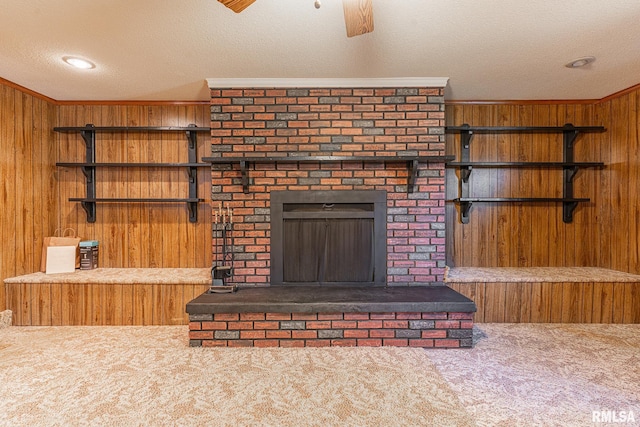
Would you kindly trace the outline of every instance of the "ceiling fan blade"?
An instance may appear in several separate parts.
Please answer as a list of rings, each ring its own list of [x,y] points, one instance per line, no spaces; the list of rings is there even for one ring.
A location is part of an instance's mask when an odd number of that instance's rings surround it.
[[[343,6],[347,35],[349,37],[365,34],[373,31],[374,28],[372,0],[343,0]]]
[[[256,1],[254,0],[217,0],[221,3],[228,8],[234,11],[235,13],[239,13]]]

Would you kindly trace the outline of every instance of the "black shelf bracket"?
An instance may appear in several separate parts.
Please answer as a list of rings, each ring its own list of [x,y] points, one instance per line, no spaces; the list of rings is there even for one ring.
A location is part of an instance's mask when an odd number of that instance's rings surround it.
[[[414,188],[418,173],[418,169],[419,163],[417,159],[413,159],[413,160],[407,162],[407,166],[410,170],[409,176],[408,179],[407,191],[408,193],[412,193],[414,192]]]
[[[564,125],[563,136],[563,162],[568,163],[574,162],[574,146],[579,133],[572,124],[568,123]],[[574,195],[573,180],[577,172],[578,167],[568,168],[563,169],[563,198],[573,199]],[[573,214],[578,204],[577,202],[563,202],[563,222],[570,223],[573,221]]]
[[[461,145],[463,149],[468,151],[470,148],[470,144],[474,135],[474,132],[468,124],[463,124],[461,127],[460,131],[461,135]]]
[[[197,163],[196,147],[197,149],[197,132],[190,130],[185,131],[188,143],[189,163]],[[194,128],[195,131],[196,126],[195,124],[191,124],[187,127]]]
[[[94,182],[95,171],[95,167],[93,166],[84,166],[80,168],[82,169],[81,170],[86,179],[86,183]]]
[[[569,166],[565,168],[564,167],[565,174],[564,172],[564,177],[566,182],[572,183],[574,179],[580,168],[577,166]]]
[[[80,133],[84,141],[86,149],[86,153],[85,157],[86,163],[95,163],[96,155],[96,149],[95,145],[96,141],[96,131],[87,129],[80,132]],[[82,167],[82,171],[85,176],[86,198],[96,198],[96,185],[95,176],[96,170],[95,166],[87,166]],[[87,222],[91,223],[95,223],[96,219],[96,202],[82,202],[81,205],[87,215]],[[93,124],[86,124],[86,128],[93,128]]]
[[[474,134],[472,130],[470,130],[468,124],[463,124],[460,137],[460,142],[461,162],[470,162],[470,144]],[[469,197],[469,181],[472,170],[472,166],[467,166],[467,167],[460,169],[459,191],[458,193],[460,197],[464,198]],[[461,222],[465,224],[469,222],[468,214],[471,207],[470,203],[467,205],[461,205]]]
[[[188,147],[188,161],[191,165],[197,163],[197,132],[191,130],[187,130],[186,135]],[[189,198],[193,199],[197,198],[198,186],[197,167],[190,167],[187,169],[188,177],[188,190]],[[187,206],[189,213],[189,221],[193,223],[197,222],[197,202],[187,202]],[[191,124],[187,127],[196,128],[196,124]]]
[[[194,202],[190,201],[188,203],[187,201],[187,206],[189,214],[189,222],[192,223],[196,223],[198,218],[197,212],[198,202]]]
[[[578,205],[578,201],[573,201],[569,202],[563,202],[563,222],[567,223],[571,223],[573,220],[573,215],[574,211]]]
[[[565,124],[564,127],[566,128],[563,132],[563,144],[566,149],[573,151],[574,144],[579,134],[579,130],[578,130],[571,124]],[[568,160],[565,159],[565,161],[570,161]],[[569,160],[573,161],[573,159]]]
[[[240,160],[241,179],[244,194],[248,194],[249,192],[249,181],[247,169],[247,162],[244,160]]]
[[[86,201],[82,201],[81,203],[81,207],[83,208],[87,215],[87,222],[91,223],[95,223],[96,221],[96,202]]]
[[[469,213],[472,206],[472,202],[466,201],[462,201],[459,203],[460,207],[460,219],[463,224],[468,224],[469,222]]]
[[[472,166],[465,166],[460,168],[461,178],[462,182],[467,183],[468,183],[472,170]]]

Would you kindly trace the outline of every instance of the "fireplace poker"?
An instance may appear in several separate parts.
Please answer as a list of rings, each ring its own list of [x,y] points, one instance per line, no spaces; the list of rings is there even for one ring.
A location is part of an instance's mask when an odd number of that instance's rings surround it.
[[[232,212],[228,206],[225,213],[220,203],[220,207],[215,217],[216,230],[215,245],[215,259],[214,264],[211,270],[212,282],[208,293],[227,293],[234,292],[238,289],[236,285],[226,285],[224,281],[232,275],[233,254],[228,247],[228,241],[232,238],[227,232],[232,230]],[[220,245],[220,251],[221,259],[218,258],[218,230],[220,233],[221,240]],[[220,218],[220,227],[217,226],[218,218]]]

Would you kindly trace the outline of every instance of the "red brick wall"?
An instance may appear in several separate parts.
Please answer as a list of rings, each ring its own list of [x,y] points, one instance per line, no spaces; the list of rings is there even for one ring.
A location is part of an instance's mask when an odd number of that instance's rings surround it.
[[[304,88],[248,89],[211,89],[212,157],[332,156],[444,156],[444,101],[442,88]],[[269,192],[275,190],[386,190],[388,195],[387,254],[387,280],[391,285],[442,282],[444,269],[444,163],[420,164],[414,193],[407,193],[408,168],[405,162],[316,162],[310,163],[255,163],[249,170],[249,193],[243,192],[239,165],[213,164],[212,169],[212,198],[215,209],[221,201],[233,209],[234,276],[231,281],[238,284],[269,284]]]

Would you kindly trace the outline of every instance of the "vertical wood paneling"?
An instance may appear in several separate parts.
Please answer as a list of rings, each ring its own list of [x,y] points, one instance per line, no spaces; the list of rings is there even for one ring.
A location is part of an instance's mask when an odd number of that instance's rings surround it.
[[[531,310],[530,321],[533,323],[546,323],[550,322],[551,316],[551,290],[552,288],[550,283],[543,282],[532,285],[531,298]]]
[[[84,196],[84,176],[75,168],[61,168],[66,179],[59,181],[62,226],[77,228],[82,238],[100,240],[100,267],[208,267],[211,261],[211,224],[210,209],[206,201],[210,198],[210,173],[203,169],[199,171],[199,177],[209,181],[199,184],[201,192],[198,196],[206,200],[199,207],[199,223],[189,223],[187,206],[181,203],[145,204],[114,203],[97,205],[97,220],[95,224],[88,224],[84,213],[77,203],[68,202],[67,198]],[[76,126],[92,123],[97,126],[185,126],[192,123],[208,127],[209,106],[120,106],[116,105],[72,106],[58,106],[58,126]],[[99,197],[160,198],[179,198],[188,196],[187,170],[163,168],[97,168],[97,191]],[[96,147],[98,160],[105,162],[161,162],[174,163],[187,161],[187,141],[184,133],[131,132],[126,133],[98,133]],[[66,161],[83,161],[84,144],[80,136],[74,133],[56,133],[59,159]],[[210,154],[209,135],[198,134],[198,159]]]
[[[614,283],[582,282],[513,282],[509,283],[493,282],[478,282],[474,283],[448,283],[447,285],[476,303],[477,311],[473,319],[477,322],[540,323],[640,323],[640,282],[618,282]]]
[[[51,301],[50,284],[38,284],[31,287],[32,298],[31,311],[31,319],[32,323],[47,326],[51,324]]]
[[[539,203],[530,206],[532,226],[530,265],[550,265],[549,248],[552,237],[552,229],[550,225],[550,218],[552,214],[551,203]],[[558,181],[557,177],[562,173],[558,170],[540,169],[533,168],[530,170],[532,183],[539,183],[534,186],[536,193],[532,196],[543,197],[557,193]],[[560,157],[558,148],[546,146],[546,135],[540,134],[532,134],[532,161],[558,161]],[[540,126],[549,126],[549,107],[542,105],[535,105],[533,109],[531,122]],[[549,239],[534,238],[540,228],[548,230]]]
[[[521,315],[521,311],[523,304],[523,294],[522,296],[523,287],[518,284],[507,283],[504,285],[505,291],[505,305],[503,321],[509,323],[513,323],[520,322]]]
[[[20,301],[21,303],[17,310],[15,310],[19,315],[22,321],[26,323],[31,323],[32,297],[32,290],[30,286],[26,284],[22,284],[20,287]]]
[[[93,283],[89,284],[57,283],[47,284],[37,283],[7,284],[9,307],[14,313],[14,325],[23,326],[76,325],[171,325],[188,324],[189,320],[185,308],[187,303],[207,290],[208,285],[170,284],[155,285],[151,284],[105,284]],[[162,298],[167,304],[158,304],[153,298]],[[88,295],[94,297],[98,304],[92,303]]]
[[[102,323],[104,325],[122,325],[122,313],[123,309],[122,304],[122,286],[120,285],[104,284],[106,285],[102,285],[102,292],[103,302],[102,306],[104,310],[103,314]]]
[[[459,220],[459,215],[458,206],[450,201],[445,204],[445,227],[447,247],[446,254],[446,262],[448,266],[464,265],[464,258],[462,252],[462,240],[460,234],[462,227],[458,226]],[[459,170],[454,169],[449,169],[445,174],[445,196],[446,200],[451,200],[458,197]],[[446,148],[446,154],[455,156],[455,158],[460,159],[459,141],[456,135],[450,134],[445,134]],[[446,123],[464,123],[464,117],[460,116],[463,110],[461,106],[453,105],[445,109]]]
[[[122,323],[124,325],[134,325],[134,317],[136,309],[134,305],[134,287],[137,285],[131,284],[122,284],[122,312],[123,310]]]
[[[513,205],[512,213],[512,222],[517,228],[516,237],[515,241],[517,250],[517,266],[524,267],[531,266],[531,255],[532,223],[532,205],[519,204]],[[518,195],[532,195],[537,184],[532,181],[532,170],[528,169],[517,169],[513,171],[516,175],[516,184],[513,188],[512,197],[518,197]],[[533,144],[533,135],[529,134],[523,134],[516,137],[514,145],[517,157],[513,160],[525,162],[532,160]],[[529,105],[518,107],[518,113],[517,122],[519,126],[526,126],[530,124],[533,107]]]
[[[96,239],[101,242],[101,266],[117,266],[161,267],[180,264],[193,267],[209,267],[211,260],[211,224],[209,203],[203,203],[199,211],[199,223],[188,223],[186,206],[168,206],[174,210],[168,218],[164,213],[165,205],[153,205],[154,212],[146,205],[127,206],[122,204],[98,207],[98,221],[94,224],[87,223],[85,213],[78,204],[66,201],[70,197],[82,197],[85,193],[84,177],[78,168],[55,168],[55,161],[85,161],[85,146],[78,134],[53,132],[53,126],[80,126],[90,123],[97,125],[150,125],[154,116],[160,120],[155,125],[184,125],[194,122],[204,126],[208,125],[208,106],[153,107],[109,106],[54,106],[8,87],[0,85],[0,198],[3,208],[0,212],[0,234],[3,244],[0,248],[0,279],[39,270],[42,240],[60,227],[73,227],[81,237]],[[132,324],[138,312],[132,290],[101,285],[91,287],[38,285],[13,286],[8,302],[4,284],[0,288],[0,308],[13,306],[15,322],[47,325],[78,324]],[[186,197],[186,172],[166,171],[160,180],[153,171],[131,169],[99,170],[98,191],[118,197]],[[145,134],[126,139],[123,134],[113,134],[108,143],[99,134],[97,145],[98,161],[186,162],[186,139],[183,134],[175,134],[170,148],[163,154],[162,147]],[[184,294],[176,290],[165,298],[172,310],[170,317],[175,321],[178,311],[184,311]],[[202,168],[199,196],[208,200],[211,185],[209,172]],[[198,139],[199,157],[209,155],[209,137],[201,134]],[[145,314],[141,315],[146,325],[152,323],[150,297],[142,300]],[[175,243],[169,248],[163,246],[164,240]],[[151,194],[157,182],[158,194]]]
[[[15,98],[19,95],[12,88],[4,87],[3,95],[1,100],[2,124],[0,128],[0,140],[2,144],[2,151],[3,155],[0,159],[2,180],[1,185],[3,207],[0,211],[0,226],[2,230],[2,239],[3,245],[0,244],[2,272],[3,277],[10,277],[16,275],[17,268],[16,261],[16,215],[17,215],[15,194],[17,189],[14,177],[16,173],[15,124],[19,120],[21,111],[16,110]],[[7,292],[5,303],[9,301],[14,301],[15,295],[11,295]]]
[[[152,204],[148,208],[149,248],[149,267],[154,268],[164,266],[163,255],[163,223],[164,225],[163,215],[164,207]],[[149,174],[149,198],[159,198],[163,197],[163,170],[159,168],[146,169]],[[149,151],[147,157],[149,162],[156,163],[160,163],[163,161],[162,146],[162,134],[153,131],[150,135]],[[162,126],[163,109],[159,107],[150,107],[149,112],[149,126]]]
[[[630,215],[629,228],[629,236],[636,236],[629,240],[628,257],[628,266],[626,270],[640,272],[640,227],[638,219],[640,212],[640,116],[638,111],[639,107],[640,90],[629,95],[629,105],[628,122],[629,126],[628,149],[629,174],[628,187],[629,195],[628,202],[629,206],[628,211]]]
[[[489,255],[492,251],[489,249],[492,243],[490,231],[493,207],[488,204],[478,204],[472,207],[481,216],[488,221],[473,221],[468,224],[470,231],[470,255],[475,263],[482,265],[488,263]],[[492,185],[489,169],[476,169],[472,172],[473,178],[469,180],[469,193],[479,197],[491,197]],[[492,143],[485,143],[477,144],[472,140],[470,148],[470,157],[482,161],[491,161]],[[470,122],[478,122],[480,117],[485,117],[491,123],[491,109],[483,106],[473,106]]]
[[[149,265],[148,251],[143,250],[145,236],[142,230],[147,229],[143,225],[146,220],[144,213],[148,206],[142,204],[134,203],[123,206],[127,214],[126,229],[126,236],[127,266],[144,268]],[[126,197],[131,198],[148,198],[148,189],[143,185],[143,181],[148,181],[147,171],[142,168],[128,168],[124,171],[126,183],[128,183]],[[149,135],[140,135],[133,140],[126,139],[126,161],[132,163],[140,163],[147,162],[146,155],[149,150]],[[131,106],[126,108],[127,126],[148,126],[148,116],[146,108],[142,106]]]
[[[52,183],[55,176],[55,153],[52,149],[53,139],[51,128],[54,124],[55,107],[47,102],[8,86],[0,85],[0,203],[2,207],[0,213],[0,280],[38,270],[41,256],[41,247],[43,239],[55,222],[57,196],[55,187]],[[20,310],[14,316],[31,316],[34,299],[37,295],[32,294],[30,289],[22,289],[20,293],[25,293]],[[8,304],[4,283],[0,287],[0,310],[4,309]]]
[[[638,102],[639,90],[599,104],[523,104],[487,105],[459,104],[447,105],[447,125],[460,125],[464,123],[480,126],[561,126],[567,122],[578,126],[601,125],[608,129],[604,134],[582,134],[575,145],[575,161],[602,161],[606,166],[601,169],[580,169],[574,180],[574,194],[578,197],[588,197],[592,202],[580,204],[574,213],[574,221],[569,224],[562,222],[562,204],[498,204],[472,207],[469,224],[461,224],[455,204],[448,203],[447,220],[447,261],[450,266],[512,267],[523,266],[596,266],[640,274],[640,232],[638,222],[640,183],[640,148]],[[553,197],[562,195],[562,171],[557,169],[501,169],[491,172],[475,169],[471,175],[471,187],[476,194],[498,197]],[[472,144],[472,160],[519,161],[560,161],[562,157],[562,134],[536,134],[532,135],[502,134],[495,135],[475,134]],[[457,198],[459,171],[447,168],[447,199]],[[447,153],[459,155],[459,135],[449,134],[447,138]]]
[[[491,263],[490,266],[511,265],[511,260],[512,248],[510,237],[512,233],[510,220],[511,206],[507,205],[496,205],[496,230],[493,232],[496,234],[497,244],[496,260]],[[496,176],[496,197],[510,197],[511,193],[511,177],[512,171],[508,169],[498,169]],[[508,161],[511,157],[511,136],[507,134],[499,134],[496,138],[497,161]],[[512,114],[512,106],[498,106],[498,119],[497,126],[507,126],[510,122]]]
[[[181,257],[180,253],[183,252],[182,256],[184,257],[184,252],[183,243],[181,237],[184,233],[183,219],[184,219],[186,207],[182,205],[170,204],[163,208],[162,214],[163,222],[163,262],[165,267],[180,267]],[[186,152],[184,135],[172,133],[163,133],[161,145],[162,161],[167,162],[173,159],[179,159],[181,152]],[[181,177],[184,179],[178,170],[172,169],[167,169],[163,171],[163,197],[171,197],[172,194],[180,198],[180,188],[178,184]],[[180,123],[180,111],[178,107],[172,106],[163,109],[162,114],[163,125],[167,126],[170,121],[175,121],[176,125]]]
[[[138,285],[133,287],[133,304],[134,310],[133,323],[136,325],[153,325],[153,320],[152,316],[153,310],[153,285]]]

